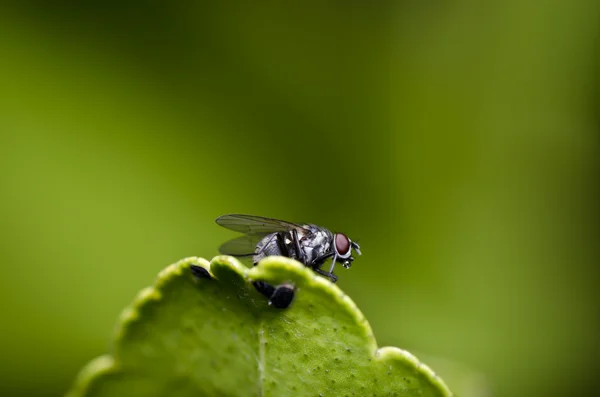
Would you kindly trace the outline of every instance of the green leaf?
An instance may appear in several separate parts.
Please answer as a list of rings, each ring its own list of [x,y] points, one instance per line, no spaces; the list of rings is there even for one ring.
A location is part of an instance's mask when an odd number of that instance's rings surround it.
[[[374,336],[366,319],[348,296],[335,285],[294,260],[280,257],[267,257],[257,267],[247,268],[232,257],[218,256],[210,263],[203,259],[189,258],[172,265],[161,272],[154,286],[143,290],[121,317],[111,355],[96,358],[82,370],[68,397],[161,396],[380,396],[453,396],[442,380],[407,351],[391,347],[377,348]],[[249,281],[263,280],[275,285],[291,281],[297,288],[294,301],[288,309],[277,309],[269,306],[265,297],[257,292]],[[207,269],[213,278],[195,278],[189,268],[193,264]]]

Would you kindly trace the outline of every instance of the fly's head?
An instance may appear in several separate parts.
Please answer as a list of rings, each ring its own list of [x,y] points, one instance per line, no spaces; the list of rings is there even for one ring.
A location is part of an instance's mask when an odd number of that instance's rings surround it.
[[[352,256],[352,248],[359,255],[361,255],[360,247],[358,243],[354,242],[348,238],[345,234],[341,233],[336,233],[334,236],[334,244],[335,254],[334,263],[336,259],[341,261],[342,266],[346,268],[350,268],[354,259]]]

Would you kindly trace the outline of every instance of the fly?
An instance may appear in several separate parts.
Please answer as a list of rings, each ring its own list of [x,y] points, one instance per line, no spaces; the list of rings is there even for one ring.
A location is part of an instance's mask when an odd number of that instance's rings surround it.
[[[244,233],[244,235],[223,244],[219,249],[222,254],[240,257],[252,257],[254,266],[264,257],[276,255],[292,258],[302,263],[317,273],[327,277],[333,282],[337,282],[337,276],[332,273],[337,262],[341,263],[343,267],[349,268],[354,260],[352,256],[352,249],[359,255],[361,254],[359,245],[342,233],[334,233],[323,227],[312,224],[299,224],[281,220],[251,215],[233,214],[227,214],[216,219],[217,224],[231,230]],[[333,258],[328,272],[321,268],[329,258]]]

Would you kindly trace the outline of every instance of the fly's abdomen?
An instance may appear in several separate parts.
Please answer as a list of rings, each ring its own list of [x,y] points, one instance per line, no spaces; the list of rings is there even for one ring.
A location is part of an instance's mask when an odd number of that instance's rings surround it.
[[[261,240],[259,242],[256,247],[256,253],[253,257],[253,263],[255,264],[265,257],[270,256],[288,256],[287,253],[282,251],[282,238],[281,233],[277,232],[278,233],[273,233],[266,236]]]
[[[298,259],[294,238],[291,233],[281,232],[276,232],[266,236],[261,240],[259,242],[256,247],[256,253],[253,257],[254,265],[263,258],[269,256],[283,256],[295,259]]]

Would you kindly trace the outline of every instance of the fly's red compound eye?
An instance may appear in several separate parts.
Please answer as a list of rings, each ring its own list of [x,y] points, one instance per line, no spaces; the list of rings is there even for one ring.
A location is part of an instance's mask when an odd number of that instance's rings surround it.
[[[351,245],[348,237],[342,233],[337,233],[335,236],[335,247],[338,254],[343,257],[349,254]]]

